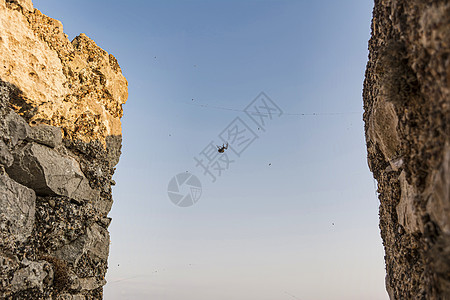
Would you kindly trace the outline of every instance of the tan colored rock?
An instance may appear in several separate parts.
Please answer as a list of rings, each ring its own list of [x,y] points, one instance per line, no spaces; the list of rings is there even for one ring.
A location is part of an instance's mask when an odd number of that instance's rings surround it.
[[[0,5],[0,13],[2,17],[0,21],[0,78],[17,86],[23,93],[30,105],[39,106],[54,100],[59,102],[69,90],[63,87],[66,79],[63,73],[63,67],[57,53],[51,50],[47,44],[36,36],[35,32],[30,27],[26,16],[19,11],[8,9],[2,0],[3,5]]]
[[[63,247],[57,252],[57,256],[61,259],[75,265],[77,264],[83,254],[88,253],[94,257],[99,259],[106,260],[109,254],[109,247],[110,237],[108,231],[102,227],[94,223],[91,227],[87,229],[87,233],[79,238],[73,242]]]
[[[62,155],[53,149],[36,143],[30,143],[25,146],[17,150],[14,154],[14,163],[6,169],[9,175],[16,181],[32,189],[41,195],[46,195],[50,196],[57,195],[68,197],[78,201],[90,200],[94,200],[98,198],[98,192],[90,188],[88,181],[80,169],[78,162],[72,157]]]
[[[17,0],[18,4],[24,9],[32,12],[34,9],[33,4],[31,0]]]
[[[44,15],[37,9],[33,10],[31,1],[20,1],[19,4],[26,9],[21,11],[8,8],[12,5],[0,0],[0,7],[0,58],[0,78],[17,86],[24,94],[13,104],[17,112],[23,115],[32,124],[44,123],[63,128],[65,138],[87,142],[98,140],[104,144],[108,135],[121,135],[122,104],[126,102],[128,94],[126,81],[115,58],[99,47],[83,33],[71,42],[67,39],[60,22]]]

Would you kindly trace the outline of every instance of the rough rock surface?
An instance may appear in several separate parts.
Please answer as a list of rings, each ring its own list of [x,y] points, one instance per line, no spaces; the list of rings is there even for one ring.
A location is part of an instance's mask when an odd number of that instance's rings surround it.
[[[100,196],[94,190],[90,188],[89,182],[82,172],[78,163],[74,158],[61,154],[54,150],[48,147],[34,143],[29,143],[14,151],[14,161],[12,165],[6,169],[9,176],[16,181],[32,189],[39,195],[55,195],[66,196],[80,202],[84,200],[92,200]]]
[[[122,104],[127,100],[127,82],[123,76],[116,59],[100,48],[83,33],[70,42],[65,34],[61,23],[44,15],[37,10],[31,11],[23,7],[33,7],[30,1],[9,1],[1,0],[0,5],[0,66],[0,78],[20,88],[20,96],[12,98],[11,103],[20,114],[31,124],[45,124],[61,127],[64,131],[64,136],[86,142],[97,140],[104,143],[107,136],[121,135],[120,117],[122,116]]]
[[[369,57],[364,85],[364,117],[369,166],[377,181],[380,204],[380,228],[385,250],[386,273],[386,287],[391,299],[450,299],[450,15],[450,5],[449,1],[413,0],[376,0],[373,12],[372,35],[369,45]]]
[[[0,0],[0,299],[101,299],[106,274],[110,240],[108,230],[111,219],[107,216],[112,204],[111,189],[112,177],[121,152],[121,126],[122,106],[127,98],[127,83],[115,58],[100,48],[83,33],[70,42],[67,38],[59,21],[49,18],[33,7],[31,0]]]
[[[5,239],[10,239],[14,241],[25,241],[30,235],[32,231],[35,219],[35,201],[36,197],[34,191],[12,180],[7,175],[0,175],[0,224],[3,225],[0,229],[5,232]],[[20,202],[16,200],[20,198]]]

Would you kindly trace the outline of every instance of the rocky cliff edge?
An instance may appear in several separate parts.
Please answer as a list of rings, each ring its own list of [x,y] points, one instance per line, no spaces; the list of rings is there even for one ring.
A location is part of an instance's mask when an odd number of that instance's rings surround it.
[[[370,51],[364,86],[364,117],[369,166],[377,181],[380,204],[380,227],[385,251],[386,273],[386,287],[391,299],[450,299],[450,4],[446,1],[410,0],[376,0],[373,12],[372,35],[369,44]]]
[[[70,42],[65,34],[61,23],[44,15],[34,7],[30,0],[0,0],[0,299],[101,299],[105,278],[110,241],[108,229],[111,219],[107,216],[112,204],[111,187],[114,183],[112,176],[120,155],[122,106],[127,99],[127,83],[115,58],[99,47],[83,33]]]

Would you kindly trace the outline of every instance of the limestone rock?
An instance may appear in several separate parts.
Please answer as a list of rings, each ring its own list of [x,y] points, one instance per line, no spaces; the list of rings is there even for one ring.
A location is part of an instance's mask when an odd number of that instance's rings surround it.
[[[7,170],[8,174],[14,179],[24,185],[32,189],[40,195],[59,195],[68,197],[79,201],[88,200],[93,200],[98,197],[98,193],[91,189],[88,181],[80,169],[78,162],[74,159],[68,156],[63,156],[56,151],[48,147],[34,143],[30,143],[14,152],[14,162]]]
[[[7,146],[3,141],[4,140],[0,140],[0,165],[2,165],[8,167],[12,165],[14,159]]]
[[[109,251],[109,234],[107,230],[97,224],[93,224],[90,228],[87,229],[87,234],[82,236],[73,242],[63,247],[59,250],[57,252],[58,257],[72,264],[76,265],[83,254],[88,253],[93,257],[103,260],[107,259]]]
[[[19,4],[23,7],[22,8],[32,12],[33,10],[34,12],[34,9],[33,4],[31,0],[18,0]]]
[[[24,267],[15,272],[11,283],[13,292],[35,288],[39,289],[42,292],[45,284],[47,284],[53,280],[53,270],[50,264],[44,261],[30,262],[25,259],[22,263]]]
[[[32,141],[48,146],[54,148],[62,144],[62,134],[60,128],[43,124],[32,127],[31,128],[30,132],[27,138]]]
[[[57,53],[51,50],[49,46],[38,37],[30,26],[27,17],[30,12],[20,11],[8,8],[12,4],[3,0],[0,3],[0,49],[1,56],[0,63],[2,66],[0,73],[0,78],[13,84],[23,91],[24,95],[22,100],[16,99],[22,103],[14,103],[20,108],[27,111],[33,104],[52,103],[52,99],[61,99],[68,90],[63,86],[66,80],[62,71],[63,67]]]
[[[18,142],[23,140],[27,138],[30,134],[31,129],[24,119],[14,112],[11,112],[6,116],[5,121],[7,125],[8,131],[9,140],[10,138],[12,145],[16,145]]]
[[[0,229],[3,230],[7,229],[8,232],[12,238],[18,241],[24,241],[31,233],[33,228],[35,216],[35,195],[34,191],[14,181],[5,175],[0,175]],[[4,239],[0,244],[6,242]]]
[[[47,124],[62,128],[65,137],[86,142],[99,139],[104,145],[107,135],[121,135],[120,117],[122,116],[122,105],[127,101],[127,81],[123,76],[116,59],[98,46],[83,33],[70,42],[65,34],[61,23],[42,14],[37,9],[33,10],[30,1],[19,1],[22,6],[28,8],[21,12],[9,8],[13,3],[2,0],[0,4],[0,46],[0,66],[0,78],[13,84],[21,90],[22,94],[12,100],[16,110],[25,116],[28,121]]]
[[[20,141],[24,140],[33,141],[53,148],[58,146],[62,144],[62,133],[60,128],[44,124],[40,124],[35,126],[30,127],[26,121],[20,116],[16,113],[12,111],[6,116],[4,121],[6,125],[8,132],[6,135],[10,139],[13,146],[17,144]]]
[[[14,5],[21,8],[21,9],[29,11],[33,11],[34,9],[33,5],[31,0],[7,0],[8,4],[14,7]]]
[[[71,288],[76,290],[83,291],[90,290],[94,290],[106,284],[106,280],[105,279],[99,280],[97,278],[93,277],[90,277],[86,278],[77,278],[72,285]]]

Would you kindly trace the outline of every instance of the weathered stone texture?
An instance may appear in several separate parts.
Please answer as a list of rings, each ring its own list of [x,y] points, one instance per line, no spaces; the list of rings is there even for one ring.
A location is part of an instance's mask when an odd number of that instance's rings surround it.
[[[11,101],[15,108],[31,124],[44,123],[62,128],[65,137],[85,141],[97,140],[104,143],[107,136],[121,135],[120,117],[122,116],[122,106],[127,98],[127,83],[115,58],[97,46],[94,41],[82,34],[70,42],[64,33],[61,22],[48,17],[36,10],[23,9],[17,4],[29,1],[7,1],[1,0],[0,8],[0,78],[19,87],[22,94]]]
[[[7,175],[0,175],[0,227],[0,231],[2,231],[2,243],[7,242],[5,241],[11,239],[14,241],[25,241],[31,233],[34,225],[35,211],[35,200],[36,196],[34,191],[12,180]]]
[[[18,292],[18,291],[36,288],[42,293],[44,289],[44,286],[53,280],[53,270],[49,263],[45,261],[30,262],[25,259],[22,262],[23,268],[21,268],[14,273],[14,276],[11,282],[12,290],[14,292]]]
[[[391,299],[450,299],[450,15],[450,3],[446,1],[416,0],[376,0],[373,12],[372,35],[369,44],[369,57],[364,85],[364,117],[369,166],[378,182],[380,205],[380,227],[385,251],[386,273],[386,287]]]
[[[115,58],[100,48],[83,33],[71,42],[67,39],[60,22],[44,15],[34,8],[30,0],[0,0],[0,299],[102,299],[110,242],[108,228],[111,220],[108,216],[112,203],[111,191],[112,177],[121,152],[121,128],[122,106],[127,98],[127,83]]]
[[[10,177],[22,184],[30,188],[40,195],[54,196],[55,195],[66,196],[75,200],[81,201],[86,200],[94,200],[99,196],[99,192],[95,192],[89,185],[89,182],[82,172],[78,163],[74,158],[63,155],[48,147],[34,143],[28,143],[28,144],[14,151],[14,163],[6,169]]]

